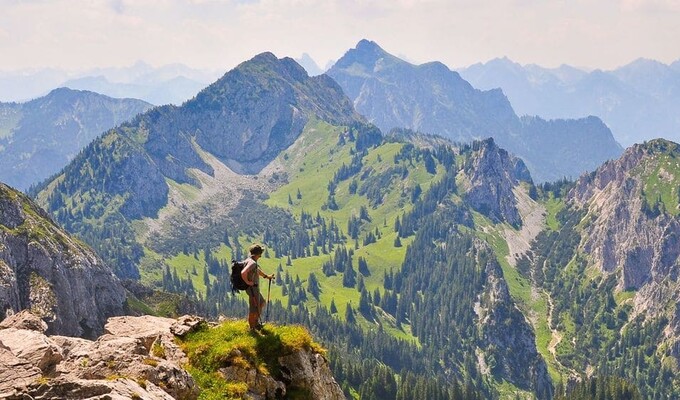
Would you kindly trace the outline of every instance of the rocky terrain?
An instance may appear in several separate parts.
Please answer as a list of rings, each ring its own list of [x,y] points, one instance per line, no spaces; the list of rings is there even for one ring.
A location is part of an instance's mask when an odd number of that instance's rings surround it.
[[[670,192],[668,197],[663,191],[665,186],[676,192],[680,179],[678,159],[680,152],[677,144],[663,140],[656,140],[643,145],[636,145],[628,149],[620,159],[606,164],[591,175],[582,177],[570,194],[575,204],[588,210],[588,214],[585,218],[591,221],[586,227],[581,247],[592,259],[593,263],[605,273],[617,275],[618,290],[639,290],[635,298],[636,312],[652,317],[664,312],[670,304],[680,302],[678,282],[668,277],[676,276],[680,269],[680,226],[677,193]]]
[[[522,220],[517,207],[517,201],[513,189],[522,182],[531,183],[531,177],[522,160],[512,156],[496,145],[493,139],[488,139],[474,144],[476,152],[472,158],[468,160],[462,172],[465,180],[465,199],[476,210],[488,216],[495,222],[506,222],[513,226],[518,227],[522,226]]]
[[[45,335],[46,324],[28,311],[23,311],[0,323],[0,399],[105,399],[197,399],[202,390],[197,382],[185,368],[191,361],[181,347],[182,339],[191,332],[205,328],[207,323],[199,317],[189,316],[173,319],[147,316],[137,317],[113,317],[108,320],[103,335],[93,341],[74,337]],[[303,389],[314,399],[344,399],[342,392],[332,376],[325,358],[321,355],[307,350],[280,354],[278,367],[285,371],[283,381],[273,379],[269,374],[237,363],[220,369],[219,374],[226,383],[244,384],[247,388],[243,396],[253,399],[277,399],[286,397],[287,388]]]
[[[88,337],[97,337],[102,331],[104,323],[109,316],[122,314],[125,298],[125,291],[108,266],[86,245],[70,236],[54,223],[45,212],[24,195],[0,183],[0,320],[27,308],[47,322],[47,333]]]

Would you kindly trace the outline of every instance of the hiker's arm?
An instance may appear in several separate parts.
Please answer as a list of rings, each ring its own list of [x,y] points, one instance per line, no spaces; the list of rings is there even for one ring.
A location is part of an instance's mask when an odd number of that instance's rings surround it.
[[[268,279],[270,279],[270,280],[274,278],[274,274],[270,275],[265,274],[262,270],[258,269],[258,273],[259,273],[261,277]]]

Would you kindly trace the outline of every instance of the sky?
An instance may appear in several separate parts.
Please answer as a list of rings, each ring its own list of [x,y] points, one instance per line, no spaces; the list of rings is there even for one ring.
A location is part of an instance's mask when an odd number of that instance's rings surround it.
[[[264,51],[296,58],[307,52],[321,67],[341,56],[363,38],[375,41],[387,51],[417,64],[437,60],[454,69],[505,56],[519,63],[555,67],[564,64],[588,68],[612,69],[642,57],[670,63],[680,58],[680,0],[347,0],[0,0],[0,70],[38,69],[48,67],[71,70],[82,70],[98,67],[121,67],[144,61],[156,67],[179,62],[194,68],[226,71]]]

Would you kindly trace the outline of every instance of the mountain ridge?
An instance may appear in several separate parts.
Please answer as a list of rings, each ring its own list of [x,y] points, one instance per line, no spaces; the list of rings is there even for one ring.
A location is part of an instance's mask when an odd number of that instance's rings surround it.
[[[425,133],[441,135],[455,142],[464,142],[492,137],[503,147],[524,159],[537,182],[555,181],[564,177],[576,177],[586,171],[592,170],[605,160],[618,156],[622,150],[607,127],[588,118],[564,122],[568,129],[556,130],[551,122],[543,123],[540,131],[531,122],[539,119],[520,119],[501,89],[477,90],[458,73],[438,62],[432,62],[416,66],[387,53],[374,42],[363,40],[354,49],[350,49],[327,73],[340,84],[354,102],[356,109],[385,132],[395,128],[405,128]],[[537,147],[533,139],[540,138],[548,142],[566,134],[571,137],[562,143],[569,146],[565,149],[548,146]],[[592,157],[573,156],[586,149]],[[599,142],[599,146],[586,145],[595,137]]]
[[[654,60],[640,59],[612,70],[597,69],[590,71],[569,66],[563,66],[557,69],[544,68],[537,65],[521,65],[506,58],[476,64],[458,70],[462,75],[476,86],[482,88],[502,88],[520,114],[540,115],[549,118],[573,118],[591,114],[598,116],[611,128],[617,140],[625,146],[662,136],[670,140],[679,141],[678,122],[675,117],[680,91],[680,76],[676,67],[678,63],[667,65]]]
[[[31,185],[35,185],[57,172],[84,147],[97,136],[106,130],[119,124],[150,108],[151,104],[135,99],[115,99],[88,91],[77,91],[66,88],[59,88],[52,91],[46,96],[24,103],[0,103],[0,180],[23,190],[27,190]]]

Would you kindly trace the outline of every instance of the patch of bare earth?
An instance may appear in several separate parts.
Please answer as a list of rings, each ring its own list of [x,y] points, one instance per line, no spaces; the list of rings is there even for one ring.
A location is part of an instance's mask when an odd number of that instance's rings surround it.
[[[173,230],[173,225],[179,220],[195,229],[203,229],[211,224],[215,215],[226,215],[236,207],[247,191],[263,193],[268,193],[276,189],[281,183],[276,179],[272,179],[275,173],[283,174],[283,168],[275,161],[257,175],[243,175],[236,173],[214,156],[195,145],[203,160],[213,168],[213,176],[196,169],[190,169],[188,173],[200,182],[200,187],[189,187],[185,185],[187,190],[182,190],[181,185],[169,185],[168,204],[161,210],[156,218],[144,218],[143,223],[147,226],[141,241],[146,241],[149,237]]]
[[[536,237],[545,227],[545,221],[546,209],[540,204],[536,202],[529,197],[527,189],[520,187],[514,187],[513,192],[517,200],[517,207],[522,219],[522,226],[520,230],[515,230],[506,226],[502,234],[508,246],[509,252],[507,259],[512,266],[516,266],[517,260],[530,249],[531,243]]]

